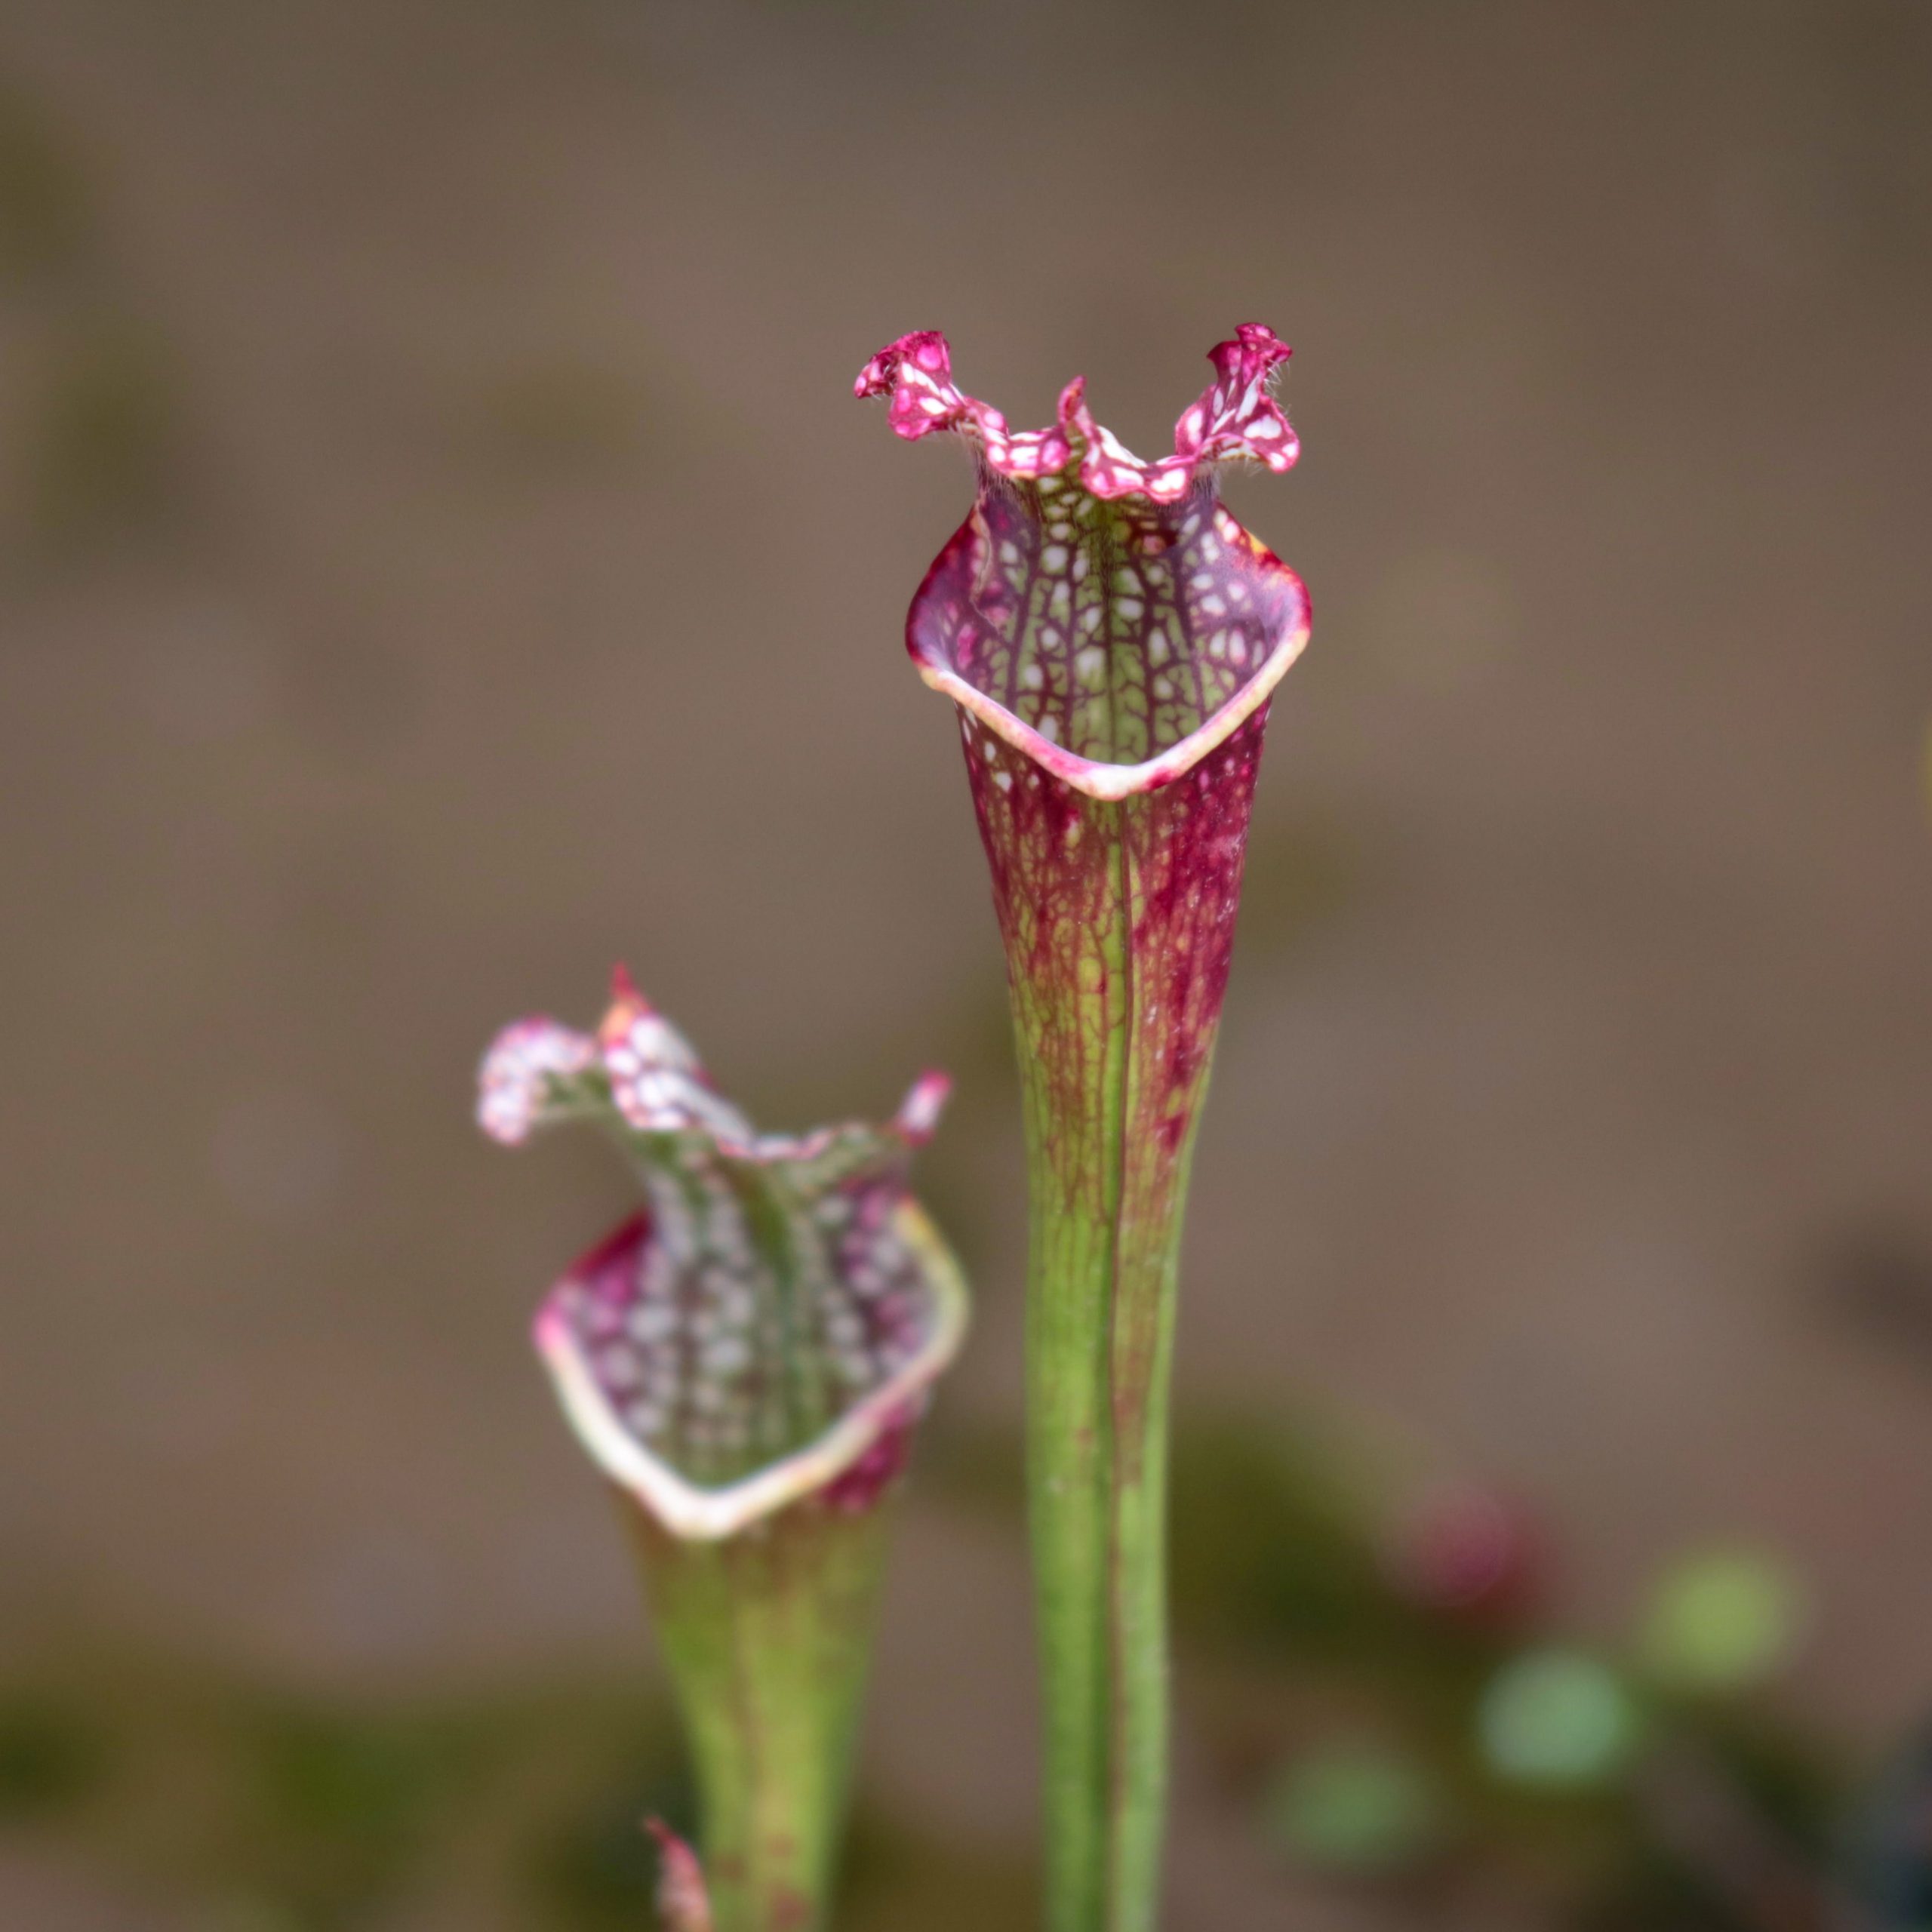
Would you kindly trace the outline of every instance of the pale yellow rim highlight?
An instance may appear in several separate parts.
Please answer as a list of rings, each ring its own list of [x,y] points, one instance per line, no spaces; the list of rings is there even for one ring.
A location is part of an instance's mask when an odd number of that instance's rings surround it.
[[[1048,739],[949,669],[915,652],[918,674],[929,687],[943,693],[1035,763],[1069,786],[1098,800],[1115,801],[1157,789],[1183,774],[1232,735],[1265,701],[1309,641],[1311,623],[1306,594],[1297,577],[1300,613],[1298,621],[1251,681],[1196,730],[1155,758],[1130,765],[1088,760]]]

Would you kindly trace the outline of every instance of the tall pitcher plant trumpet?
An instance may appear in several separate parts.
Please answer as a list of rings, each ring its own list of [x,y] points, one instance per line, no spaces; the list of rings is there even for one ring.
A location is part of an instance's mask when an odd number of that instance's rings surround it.
[[[974,448],[978,485],[971,512],[931,566],[910,608],[906,642],[924,680],[955,700],[1008,963],[1024,1097],[1031,1206],[1028,1337],[1029,1491],[1045,1694],[1048,1922],[1052,1932],[1145,1932],[1156,1920],[1166,1760],[1165,1508],[1168,1393],[1181,1227],[1188,1171],[1229,962],[1254,783],[1272,692],[1309,637],[1309,604],[1300,580],[1222,506],[1216,466],[1244,459],[1286,471],[1298,443],[1271,387],[1289,352],[1266,328],[1250,324],[1211,352],[1215,381],[1179,419],[1172,457],[1143,463],[1093,420],[1076,378],[1048,429],[1022,432],[953,384],[946,338],[931,331],[900,337],[866,365],[857,392],[888,398],[890,426],[906,439],[951,431]]]

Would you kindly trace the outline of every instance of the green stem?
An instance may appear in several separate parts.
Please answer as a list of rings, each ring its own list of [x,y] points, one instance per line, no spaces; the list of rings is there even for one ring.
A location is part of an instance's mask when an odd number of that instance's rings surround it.
[[[1029,1492],[1044,1694],[1048,1922],[1051,1932],[1148,1932],[1158,1919],[1167,1760],[1166,1509],[1168,1389],[1186,1183],[1220,997],[1173,1000],[1172,944],[1148,955],[1149,875],[1165,871],[1164,801],[1135,798],[1120,804],[1078,801],[1079,844],[1107,854],[1079,918],[1056,922],[1056,943],[1042,952],[1029,922],[1008,925],[1009,955],[1026,1109],[1032,1214],[1028,1308]]]
[[[688,1731],[702,1810],[701,1849],[717,1932],[817,1932],[823,1927],[848,1794],[853,1737],[864,1681],[884,1551],[887,1503],[848,1512],[808,1498],[767,1521],[716,1542],[677,1540],[629,1503],[625,1509],[641,1553],[652,1611]]]

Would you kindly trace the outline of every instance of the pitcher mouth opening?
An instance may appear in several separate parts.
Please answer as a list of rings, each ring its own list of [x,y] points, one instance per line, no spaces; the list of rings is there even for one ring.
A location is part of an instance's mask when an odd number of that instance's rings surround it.
[[[1222,656],[1234,673],[1228,695],[1214,709],[1169,742],[1154,741],[1147,755],[1131,761],[1093,756],[1065,743],[1066,729],[1053,712],[1037,709],[1030,719],[984,687],[958,663],[960,633],[974,625],[973,607],[960,591],[971,579],[970,552],[977,539],[971,518],[935,561],[908,615],[906,647],[924,682],[953,700],[965,715],[961,728],[971,736],[973,720],[1063,784],[1099,801],[1115,801],[1159,789],[1183,775],[1222,744],[1264,704],[1309,642],[1312,625],[1307,593],[1299,577],[1254,539],[1217,503],[1211,511],[1223,543],[1253,546],[1252,574],[1268,579],[1275,620],[1271,637],[1224,634]],[[1190,669],[1187,659],[1171,657],[1170,683]],[[1148,666],[1150,691],[1160,672],[1157,665]],[[1212,663],[1215,632],[1204,644]]]
[[[635,1498],[670,1534],[685,1540],[715,1540],[729,1537],[804,1498],[820,1494],[837,1506],[841,1483],[882,1450],[902,1454],[903,1439],[922,1411],[932,1384],[955,1356],[965,1334],[968,1298],[964,1281],[945,1242],[909,1196],[892,1211],[891,1235],[909,1257],[921,1304],[898,1362],[813,1438],[774,1461],[726,1483],[709,1485],[693,1479],[634,1425],[628,1390],[599,1359],[591,1318],[614,1277],[637,1278],[651,1241],[648,1216],[636,1214],[592,1249],[561,1278],[537,1313],[533,1337],[575,1434],[607,1478]],[[894,1470],[873,1471],[880,1487]]]

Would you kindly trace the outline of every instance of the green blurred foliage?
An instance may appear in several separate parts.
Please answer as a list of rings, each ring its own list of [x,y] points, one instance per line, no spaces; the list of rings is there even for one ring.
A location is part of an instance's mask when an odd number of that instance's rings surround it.
[[[1638,1843],[1574,1904],[1568,1922],[1574,1932],[1765,1932],[1765,1928],[1740,1912],[1702,1875],[1672,1853]]]
[[[1281,1424],[1189,1417],[1177,1431],[1174,1495],[1174,1600],[1183,1721],[1219,1794],[1284,1858],[1342,1883],[1395,1887],[1417,1918],[1531,1895],[1552,1932],[1747,1932],[1762,1921],[1739,1908],[1738,1857],[1777,1872],[1826,1871],[1850,1785],[1836,1753],[1734,1685],[1720,1698],[1656,1672],[1657,1629],[1730,1631],[1755,1598],[1732,1552],[1709,1551],[1672,1566],[1652,1596],[1629,1663],[1578,1650],[1533,1596],[1485,1607],[1430,1598],[1398,1543],[1417,1495],[1440,1492],[1402,1462]],[[0,1831],[63,1842],[131,1894],[194,1913],[207,1932],[374,1932],[408,1909],[549,1932],[609,1932],[650,1924],[656,1860],[640,1827],[654,1814],[688,1836],[697,1823],[672,1713],[627,1678],[485,1686],[466,1695],[359,1700],[290,1696],[198,1663],[75,1639],[0,1687]],[[861,1801],[838,1921],[841,1932],[973,1932],[1031,1919],[1035,1879],[1026,1860],[912,1830],[879,1792]],[[918,1479],[930,1500],[995,1514],[1020,1534],[1023,1492],[1017,1434],[971,1428],[940,1414],[923,1446]],[[1721,1858],[1706,1851],[1712,1810],[1727,1819]]]
[[[462,1721],[378,1714],[349,1715],[290,1706],[268,1709],[245,1722],[235,1743],[243,1773],[238,1804],[220,1832],[221,1864],[255,1896],[282,1903],[304,1926],[350,1926],[400,1884],[455,1808],[475,1793],[485,1740]]]
[[[1805,1615],[1802,1587],[1786,1565],[1767,1553],[1745,1550],[1718,1549],[1695,1553],[1670,1567],[1657,1582],[1645,1616],[1638,1645],[1642,1662],[1657,1681],[1690,1694],[1737,1691],[1770,1678],[1789,1663],[1800,1638]]]
[[[9,1798],[0,1826],[53,1834],[156,1899],[195,1905],[212,1925],[285,1925],[291,1932],[345,1932],[379,1922],[401,1897],[456,1875],[490,1897],[527,1898],[531,1923],[563,1932],[621,1921],[598,1904],[614,1888],[632,1912],[650,1892],[653,1870],[638,1826],[647,1807],[689,1821],[678,1782],[676,1733],[663,1705],[629,1685],[597,1681],[501,1689],[439,1699],[337,1701],[269,1690],[217,1667],[109,1643],[71,1641],[38,1661],[26,1687],[0,1697],[0,1755]],[[585,1884],[571,1848],[617,1807],[638,1844],[627,1886]]]
[[[1272,1779],[1263,1798],[1263,1829],[1273,1842],[1315,1868],[1354,1872],[1376,1872],[1407,1866],[1436,1848],[1443,1836],[1443,1801],[1430,1769],[1411,1752],[1375,1741],[1343,1737],[1291,1758]]]
[[[1507,1651],[1506,1639],[1480,1620],[1443,1616],[1397,1590],[1389,1580],[1374,1485],[1367,1475],[1312,1438],[1287,1428],[1195,1418],[1177,1432],[1173,1512],[1174,1613],[1181,1633],[1200,1644],[1235,1648],[1257,1660],[1279,1661],[1284,1656],[1402,1686],[1424,1703],[1465,1703]]]
[[[1530,1785],[1561,1787],[1594,1785],[1613,1779],[1626,1768],[1638,1744],[1641,1724],[1635,1703],[1616,1673],[1600,1660],[1572,1649],[1552,1644],[1528,1651],[1506,1663],[1486,1687],[1478,1711],[1478,1724],[1484,1755],[1499,1774]]]
[[[1546,1897],[1550,1924],[1589,1932],[1733,1932],[1761,1921],[1738,1906],[1736,1859],[1821,1884],[1850,1789],[1839,1753],[1755,1702],[1709,1697],[1710,1657],[1751,1655],[1767,1668],[1774,1624],[1782,1661],[1796,1624],[1767,1614],[1769,1561],[1741,1570],[1730,1552],[1695,1554],[1666,1574],[1632,1664],[1577,1650],[1529,1592],[1505,1591],[1490,1612],[1420,1595],[1398,1543],[1417,1486],[1375,1459],[1285,1426],[1192,1418],[1177,1432],[1174,1518],[1175,1618],[1189,1710],[1232,1798],[1254,1803],[1268,1839],[1312,1869],[1398,1883],[1441,1906],[1454,1897]],[[1651,1675],[1659,1604],[1675,1637],[1706,1666],[1695,1693]],[[1745,1847],[1710,1846],[1700,1809],[1721,1810]],[[1690,1817],[1681,1783],[1652,1775],[1657,1764],[1681,1759],[1697,1767]],[[1777,1601],[1797,1601],[1788,1577]]]
[[[85,1710],[45,1694],[30,1690],[0,1701],[0,1825],[68,1810],[93,1795],[108,1773],[108,1752]]]
[[[602,1680],[497,1687],[438,1698],[345,1700],[291,1697],[201,1663],[95,1640],[42,1657],[17,1689],[0,1684],[0,1852],[12,1833],[63,1845],[136,1899],[147,1897],[202,1932],[360,1932],[390,1924],[405,1905],[540,1932],[624,1932],[654,1924],[657,1856],[642,1826],[653,1816],[693,1836],[697,1817],[670,1710],[632,1682]],[[1024,1917],[1034,1892],[1026,1860],[937,1843],[863,1806],[855,1826],[840,1925],[847,1932],[885,1932],[917,1921],[926,1932],[974,1932]]]

